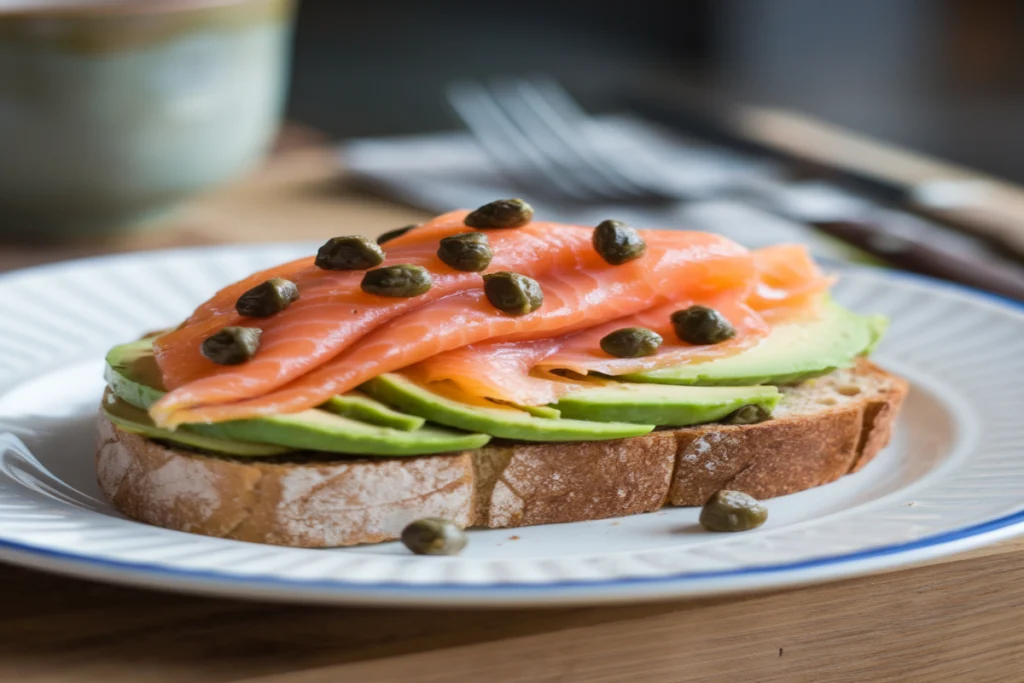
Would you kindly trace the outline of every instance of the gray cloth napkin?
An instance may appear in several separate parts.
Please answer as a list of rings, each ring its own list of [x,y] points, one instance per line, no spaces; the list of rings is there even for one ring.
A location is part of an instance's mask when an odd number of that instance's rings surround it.
[[[457,208],[472,208],[501,197],[522,196],[534,206],[537,215],[545,220],[590,225],[612,217],[642,228],[702,230],[719,233],[752,248],[783,242],[806,243],[818,257],[845,260],[850,250],[802,224],[782,218],[759,207],[757,203],[721,196],[741,189],[763,196],[786,184],[778,166],[680,137],[661,127],[630,116],[612,116],[593,119],[584,131],[590,140],[622,163],[622,169],[687,200],[655,207],[630,205],[561,203],[525,195],[507,179],[468,133],[442,133],[401,137],[348,140],[339,147],[341,162],[349,173],[386,196],[438,213]]]

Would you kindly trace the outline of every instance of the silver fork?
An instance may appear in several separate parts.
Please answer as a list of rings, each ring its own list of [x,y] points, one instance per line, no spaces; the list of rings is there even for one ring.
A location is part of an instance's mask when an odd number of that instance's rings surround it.
[[[448,87],[446,93],[448,102],[481,146],[510,180],[531,193],[563,201],[641,204],[663,204],[677,199],[627,173],[586,135],[586,130],[591,124],[590,117],[557,81],[546,76],[531,79],[497,82],[487,85],[475,82],[459,82]]]
[[[531,79],[497,82],[487,85],[474,82],[453,83],[447,90],[448,101],[484,150],[504,174],[531,196],[546,197],[560,202],[632,204],[658,207],[687,198],[669,194],[643,178],[623,171],[620,164],[589,138],[586,132],[594,123],[558,82],[546,76]],[[816,228],[857,246],[894,265],[984,289],[1024,301],[1024,271],[1014,264],[995,263],[943,245],[933,231],[918,238],[904,238],[901,247],[878,249],[875,241],[888,237],[892,229],[891,221],[849,221],[840,216],[837,221],[812,222]],[[784,219],[802,223],[806,220],[761,202],[755,188],[729,187],[724,196],[754,201],[769,213],[779,213]],[[658,171],[653,166],[641,168],[644,176],[655,177]]]

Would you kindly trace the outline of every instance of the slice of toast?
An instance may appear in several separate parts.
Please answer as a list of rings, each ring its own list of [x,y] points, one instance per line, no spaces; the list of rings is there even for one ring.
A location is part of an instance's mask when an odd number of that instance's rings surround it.
[[[655,511],[666,505],[698,506],[719,488],[739,489],[761,499],[792,493],[827,483],[863,467],[885,446],[908,387],[905,381],[862,359],[857,365],[782,391],[786,394],[769,422],[742,426],[711,425],[658,431],[631,439],[577,443],[528,444],[495,442],[478,451],[405,458],[352,458],[328,460],[222,458],[175,448],[118,429],[101,415],[96,463],[100,488],[117,509],[133,519],[176,530],[247,541],[302,547],[333,547],[392,540],[413,519],[432,516],[448,518],[461,525],[499,528],[600,519]]]

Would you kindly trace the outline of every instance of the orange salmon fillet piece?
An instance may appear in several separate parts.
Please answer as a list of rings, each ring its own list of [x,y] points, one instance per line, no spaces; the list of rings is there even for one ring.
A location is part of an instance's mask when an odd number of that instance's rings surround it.
[[[535,376],[531,371],[567,341],[564,337],[533,341],[473,344],[439,354],[402,370],[403,373],[422,383],[451,382],[468,395],[498,400],[520,405],[543,405],[556,402],[559,398],[580,384],[554,375]]]
[[[468,346],[434,356],[406,370],[412,377],[428,382],[451,381],[467,394],[523,405],[542,405],[554,402],[561,396],[579,387],[579,383],[568,382],[550,371],[565,370],[582,375],[595,372],[611,376],[725,357],[752,346],[766,334],[769,327],[760,316],[745,305],[737,293],[733,292],[701,301],[719,310],[737,328],[737,335],[731,340],[712,346],[694,346],[676,339],[669,317],[671,313],[696,302],[673,302],[591,327],[571,335],[539,342],[501,343]],[[657,354],[639,358],[615,358],[600,349],[600,340],[609,333],[626,327],[644,327],[660,334],[664,341]]]
[[[201,332],[192,336],[173,359],[166,345],[156,344],[156,357],[170,391],[151,408],[151,415],[159,424],[170,424],[173,413],[188,408],[237,402],[264,395],[326,363],[371,330],[392,319],[452,293],[482,285],[480,273],[459,272],[442,263],[436,256],[437,241],[431,240],[417,247],[410,245],[384,264],[405,263],[423,266],[432,273],[433,286],[425,295],[409,298],[392,298],[364,293],[359,287],[364,271],[326,271],[319,284],[300,286],[300,299],[279,314],[265,319],[244,318],[214,325],[209,321],[200,324]],[[591,229],[535,222],[519,229],[490,231],[488,235],[494,256],[488,271],[511,270],[532,276],[556,269],[595,268],[604,263],[591,246]],[[260,327],[263,331],[258,356],[241,366],[223,366],[214,364],[199,353],[200,341],[228,323]],[[171,370],[183,353],[192,368],[203,370],[195,379]],[[462,224],[464,214],[450,215],[461,233],[469,230]]]
[[[796,244],[784,244],[763,248],[752,252],[758,275],[757,282],[746,302],[753,308],[761,312],[769,322],[785,320],[804,311],[814,311],[821,296],[834,283],[835,278],[824,275],[811,257],[805,246]]]
[[[328,362],[304,374],[278,390],[247,400],[217,405],[206,404],[163,411],[157,403],[151,413],[159,425],[170,427],[192,422],[210,422],[295,412],[319,405],[336,393],[343,393],[380,374],[411,365],[442,352],[489,339],[511,341],[544,338],[575,331],[657,305],[680,291],[703,291],[709,288],[735,287],[752,279],[754,271],[749,252],[728,240],[707,233],[645,232],[649,252],[642,258],[621,266],[607,266],[590,246],[591,229],[562,227],[548,229],[547,234],[575,235],[581,229],[586,244],[568,245],[561,250],[577,253],[569,267],[563,257],[557,267],[540,269],[545,273],[537,278],[544,292],[544,305],[538,310],[521,317],[510,316],[494,308],[486,298],[477,275],[478,286],[454,293],[408,312],[377,329]],[[521,252],[527,233],[522,228],[514,251]],[[260,356],[239,368],[251,369]]]
[[[235,303],[243,293],[269,279],[276,277],[288,279],[299,285],[309,284],[324,276],[325,272],[314,266],[315,256],[304,257],[260,271],[221,289],[212,297],[198,307],[186,321],[183,328],[196,324],[215,317],[227,316],[238,319],[234,309]],[[434,243],[446,236],[469,230],[462,224],[466,211],[455,211],[438,216],[400,236],[389,241],[385,248],[390,255],[409,248]],[[164,336],[164,344],[172,347],[176,338],[173,332]],[[222,320],[223,325],[233,324]]]
[[[753,258],[758,270],[757,280],[740,289],[724,292],[699,300],[677,301],[587,329],[572,335],[535,342],[476,344],[434,356],[404,371],[416,379],[426,382],[451,382],[467,394],[522,405],[542,405],[554,402],[581,385],[552,374],[552,370],[566,370],[583,375],[594,372],[612,376],[726,357],[750,347],[766,335],[770,328],[763,315],[779,320],[814,308],[830,281],[818,269],[804,248],[787,246],[754,252]],[[670,321],[671,313],[695,304],[710,306],[724,315],[737,330],[736,338],[711,346],[694,346],[677,339]],[[615,358],[600,349],[600,340],[607,334],[626,327],[644,327],[659,333],[664,340],[656,355],[639,358]],[[768,308],[758,312],[748,305],[749,301]]]
[[[267,319],[244,318],[236,313],[235,304],[240,295],[274,276],[292,280],[299,288],[307,302],[324,296],[336,289],[345,291],[357,288],[363,271],[326,271],[316,267],[312,256],[261,271],[224,288],[197,308],[182,326],[157,338],[154,343],[154,351],[166,386],[173,389],[198,379],[222,372],[224,368],[211,362],[200,354],[200,345],[205,338],[227,326],[234,325],[254,326],[263,329],[276,325],[280,316]],[[398,263],[429,261],[442,237],[467,231],[463,223],[466,211],[456,211],[440,216],[388,243],[386,265]]]

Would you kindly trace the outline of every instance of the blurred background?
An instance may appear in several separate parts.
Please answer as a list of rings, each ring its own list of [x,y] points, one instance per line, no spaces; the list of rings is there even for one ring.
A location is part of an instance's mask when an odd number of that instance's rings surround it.
[[[941,157],[1024,183],[1024,3],[1013,0],[637,0],[613,3],[529,0],[457,1],[378,0],[372,3],[305,0],[298,14],[288,116],[338,137],[385,135],[451,128],[455,123],[441,93],[451,79],[546,72],[559,77],[590,110],[616,110],[627,91],[680,92],[728,102],[758,103],[794,109]]]
[[[342,230],[374,234],[455,206],[471,207],[501,196],[526,195],[548,219],[589,223],[612,215],[641,225],[717,230],[753,246],[779,241],[807,241],[821,257],[887,264],[1024,300],[1024,144],[1024,3],[1013,0],[641,0],[613,3],[572,0],[472,0],[341,2],[320,0],[0,0],[0,269],[106,251],[224,242],[319,238]],[[555,123],[537,114],[537,78],[577,101],[554,105]]]

